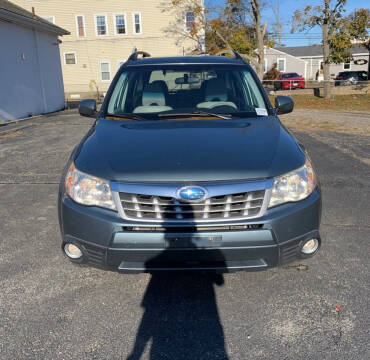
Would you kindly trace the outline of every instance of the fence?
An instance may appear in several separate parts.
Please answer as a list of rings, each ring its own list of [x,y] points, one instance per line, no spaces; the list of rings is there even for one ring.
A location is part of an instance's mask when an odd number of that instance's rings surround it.
[[[295,80],[284,79],[280,80],[262,80],[263,85],[268,92],[272,92],[273,91],[279,94],[289,94],[322,96],[324,85],[324,81],[319,82],[314,80]],[[366,80],[349,80],[330,80],[331,94],[336,95],[365,94],[370,94],[370,81]]]

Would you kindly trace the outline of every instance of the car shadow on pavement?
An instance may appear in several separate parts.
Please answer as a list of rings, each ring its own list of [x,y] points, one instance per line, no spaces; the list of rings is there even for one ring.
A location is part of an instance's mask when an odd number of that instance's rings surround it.
[[[225,348],[224,333],[220,320],[216,303],[214,286],[222,286],[224,281],[222,274],[199,272],[160,272],[153,273],[142,301],[141,306],[145,309],[136,337],[133,349],[127,360],[136,360],[140,359],[146,347],[151,343],[150,360],[165,359],[220,359],[227,360],[228,358]]]
[[[207,247],[207,242],[213,243],[214,239],[205,237],[199,232],[189,237],[177,238],[172,233],[170,228],[166,228],[164,237],[166,248],[158,255],[149,260],[145,264],[146,269],[151,273],[151,278],[145,292],[141,305],[144,311],[132,351],[126,360],[137,360],[141,358],[147,346],[151,346],[149,359],[153,360],[166,359],[205,359],[213,359],[228,360],[226,352],[224,334],[217,307],[215,292],[215,286],[223,286],[224,282],[223,276],[220,272],[192,270],[152,271],[157,266],[179,266],[179,262],[170,264],[174,257],[174,252],[179,254],[184,251],[188,253],[187,257],[193,259],[192,252],[197,252],[196,248]],[[208,255],[208,261],[216,261],[219,267],[225,267],[225,261],[222,253],[214,243],[211,256]],[[197,262],[187,262],[184,266],[197,266]]]

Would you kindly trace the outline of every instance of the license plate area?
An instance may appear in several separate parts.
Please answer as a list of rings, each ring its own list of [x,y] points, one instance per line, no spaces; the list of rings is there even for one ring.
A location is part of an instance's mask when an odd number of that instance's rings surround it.
[[[176,236],[171,236],[165,237],[165,248],[201,248],[220,247],[222,243],[222,236],[215,236],[209,235],[211,236],[187,235],[180,235]]]

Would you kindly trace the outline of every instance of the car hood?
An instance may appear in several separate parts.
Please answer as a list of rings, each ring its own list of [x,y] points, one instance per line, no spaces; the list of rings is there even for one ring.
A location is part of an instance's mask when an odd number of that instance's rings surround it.
[[[305,155],[295,140],[275,116],[225,120],[193,120],[189,121],[169,120],[145,121],[119,121],[103,119],[98,120],[94,130],[82,145],[75,159],[76,167],[83,172],[113,181],[136,182],[169,182],[224,181],[268,178],[288,172],[303,165],[305,161]]]

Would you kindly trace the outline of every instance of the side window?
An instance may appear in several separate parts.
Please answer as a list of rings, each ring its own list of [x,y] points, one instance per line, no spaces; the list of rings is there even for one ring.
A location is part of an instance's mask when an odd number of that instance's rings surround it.
[[[106,15],[97,15],[95,16],[96,34],[98,36],[104,36],[108,35],[107,20]]]
[[[133,13],[133,27],[134,34],[140,34],[142,33],[142,29],[141,14],[139,13]]]
[[[250,101],[250,105],[251,105],[255,108],[259,108],[266,109],[266,106],[260,91],[257,85],[250,72],[248,71],[243,71],[244,77],[244,84],[246,92],[246,96]]]
[[[343,69],[346,70],[350,70],[351,68],[351,63],[349,62],[343,64]]]
[[[116,86],[112,95],[108,106],[108,112],[111,114],[116,114],[123,113],[125,112],[124,105],[126,101],[127,93],[128,89],[127,82],[128,84],[127,78],[128,80],[127,73],[125,72],[123,73],[122,73],[118,81],[117,82]]]
[[[282,59],[277,59],[277,70],[280,72],[284,72],[286,71],[285,66],[286,68],[285,64],[286,60],[284,58]]]
[[[127,34],[126,27],[126,18],[125,14],[115,14],[114,16],[115,30],[115,34],[118,35],[123,35]]]
[[[267,72],[268,62],[267,63],[267,58],[264,58],[263,68],[263,72],[266,73]]]
[[[76,15],[76,28],[77,36],[81,38],[86,36],[85,28],[85,24],[84,17],[83,15]]]
[[[72,52],[68,53],[64,53],[64,61],[65,65],[73,65],[77,63],[76,58],[76,53]]]
[[[100,61],[100,69],[101,81],[109,81],[111,80],[110,67],[110,62],[108,61]]]
[[[185,15],[186,31],[190,32],[192,30],[194,22],[195,22],[195,17],[194,12],[189,11],[188,13],[187,11]]]

